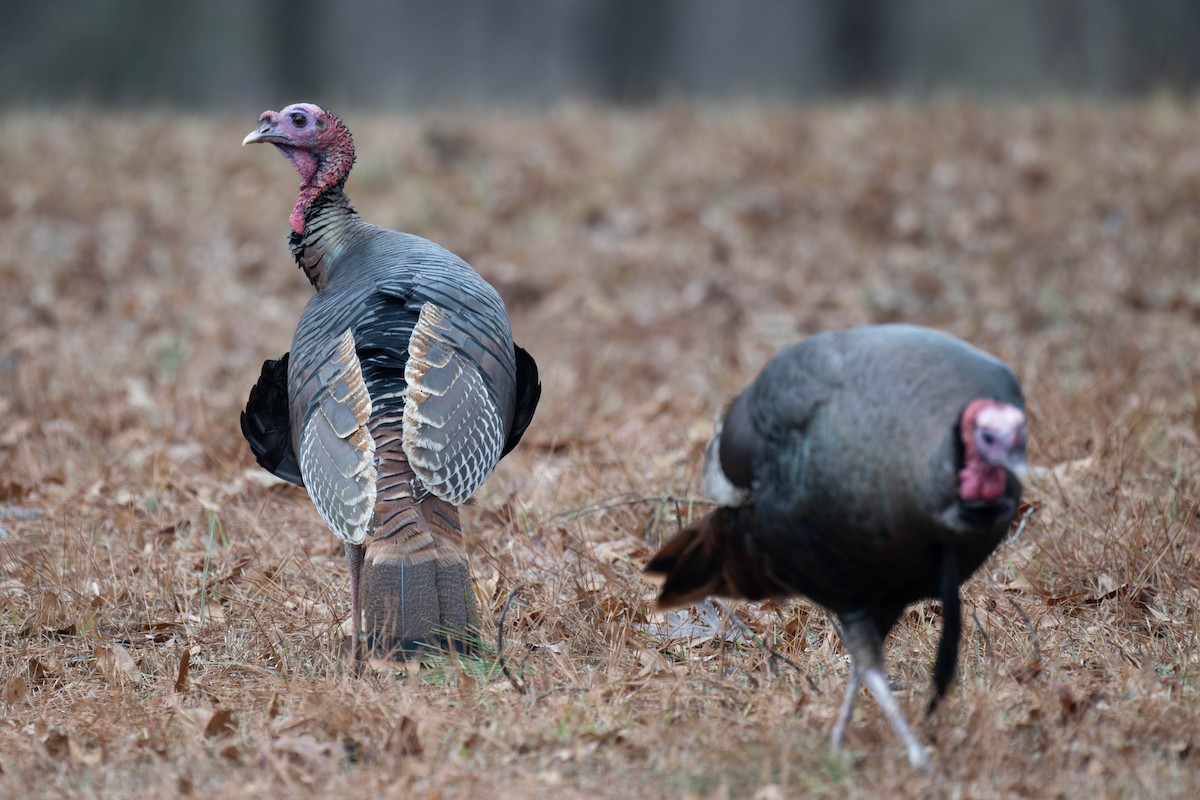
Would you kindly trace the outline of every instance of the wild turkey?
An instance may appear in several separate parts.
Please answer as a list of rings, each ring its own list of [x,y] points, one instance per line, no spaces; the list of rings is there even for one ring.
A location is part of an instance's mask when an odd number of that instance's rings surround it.
[[[873,693],[915,767],[925,766],[928,756],[910,729],[890,691],[883,668],[882,642],[909,603],[925,598],[942,599],[943,629],[933,673],[932,712],[953,678],[961,629],[959,587],[1000,543],[1015,516],[1025,472],[1026,425],[1021,391],[1010,367],[948,334],[914,326],[885,324],[819,334],[781,351],[730,405],[706,450],[705,487],[722,506],[673,537],[651,560],[646,570],[666,576],[658,602],[661,608],[684,605],[711,594],[754,600],[805,595],[836,614],[853,664],[849,684],[832,733],[835,748],[841,745],[861,681]]]
[[[358,665],[364,617],[368,651],[385,658],[431,648],[469,649],[475,606],[457,507],[473,494],[526,431],[541,393],[535,360],[513,342],[505,307],[497,291],[463,260],[428,240],[368,224],[359,217],[342,189],[356,157],[351,134],[341,120],[316,105],[301,103],[260,115],[260,124],[242,143],[273,143],[303,177],[291,219],[290,251],[317,291],[301,314],[288,355],[266,362],[241,417],[242,430],[259,464],[285,480],[305,486],[319,514],[344,545],[350,571],[353,659]]]

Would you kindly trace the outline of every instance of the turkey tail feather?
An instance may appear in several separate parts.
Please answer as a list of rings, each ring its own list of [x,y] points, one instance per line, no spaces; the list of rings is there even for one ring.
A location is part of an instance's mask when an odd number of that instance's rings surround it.
[[[285,353],[280,359],[264,361],[259,379],[251,390],[247,403],[240,417],[241,430],[260,466],[284,480],[299,486],[304,486],[298,462],[292,447],[288,400],[287,382],[289,354]]]
[[[717,512],[713,512],[679,532],[656,553],[645,567],[645,572],[665,577],[656,605],[660,610],[687,605],[697,601],[710,594],[719,593],[722,587],[721,562],[717,555],[722,548],[720,532],[713,519]]]
[[[751,536],[755,520],[753,506],[719,508],[678,533],[654,555],[645,568],[646,573],[666,576],[657,603],[658,608],[665,609],[687,605],[710,595],[755,600],[778,596],[786,592],[766,571],[765,559],[752,552]]]
[[[475,652],[473,629],[476,619],[468,562],[441,563],[437,559],[418,563],[405,558],[371,561],[369,544],[368,555],[363,566],[362,577],[364,629],[366,636],[366,651],[376,658],[398,660],[431,651]]]
[[[927,713],[932,713],[945,694],[955,675],[962,625],[957,554],[953,548],[947,546],[943,548],[941,571],[941,590],[943,629],[933,670],[934,693],[929,702]]]
[[[516,387],[517,393],[512,424],[501,454],[501,458],[508,454],[519,442],[531,422],[541,394],[541,386],[536,363],[530,354],[519,346],[513,345],[516,359]]]
[[[363,627],[367,640],[367,652],[377,658],[402,659],[424,651],[445,651],[472,652],[476,617],[471,578],[466,555],[459,542],[461,535],[455,508],[431,497],[419,504],[407,502],[408,507],[391,518],[405,517],[412,529],[387,538],[372,538],[367,543],[362,573]]]

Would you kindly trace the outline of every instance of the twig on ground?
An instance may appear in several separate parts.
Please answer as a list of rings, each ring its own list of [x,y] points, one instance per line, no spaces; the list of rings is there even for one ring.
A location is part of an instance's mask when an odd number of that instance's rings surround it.
[[[209,537],[203,567],[202,583],[198,618],[202,623],[205,618],[207,608],[207,588],[212,551],[215,539],[215,535],[217,524],[216,514],[212,511],[208,511],[208,529]]]
[[[496,658],[502,672],[518,692],[523,695],[528,694],[529,688],[523,677],[525,661],[522,662],[519,674],[515,674],[510,671],[503,654],[504,638],[504,622],[509,609],[523,585],[518,583],[510,592],[503,605],[497,621],[496,652]]]
[[[1023,620],[1028,628],[1033,650],[1033,661],[1031,668],[1034,676],[1040,671],[1042,660],[1035,627],[1027,614],[1017,602],[1009,596],[1008,600]]]
[[[986,656],[993,672],[995,671],[995,653],[990,638],[978,617],[976,612],[973,608],[972,615],[976,628],[984,642]]]
[[[0,519],[11,519],[27,521],[41,518],[45,515],[45,511],[40,508],[27,508],[8,504],[0,505]]]
[[[562,519],[569,521],[588,515],[602,512],[625,506],[651,502],[662,504],[684,502],[689,504],[716,505],[711,501],[693,498],[680,498],[673,495],[637,495],[630,493],[623,493],[585,505],[564,510],[551,515],[546,521]]]
[[[1020,537],[1031,514],[1036,510],[1036,506],[1031,504],[1026,507],[1019,521],[1016,529],[1010,540],[1010,543],[1015,543]]]
[[[683,529],[684,525],[682,517],[682,510],[680,500],[679,498],[672,498],[671,501],[674,506],[676,518],[676,530],[679,531]],[[656,547],[660,547],[664,544],[661,536],[659,540],[656,544]],[[689,510],[691,502],[689,499]]]
[[[535,706],[542,701],[555,694],[564,693],[585,693],[592,690],[594,686],[590,684],[585,686],[568,686],[560,684],[549,689],[530,699],[529,703],[529,707]]]

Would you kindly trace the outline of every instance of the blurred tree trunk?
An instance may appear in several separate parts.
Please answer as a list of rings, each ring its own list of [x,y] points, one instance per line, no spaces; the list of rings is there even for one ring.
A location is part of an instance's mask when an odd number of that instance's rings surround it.
[[[323,5],[313,0],[265,0],[264,5],[264,44],[272,54],[270,68],[278,91],[283,97],[276,101],[281,104],[314,100],[319,97],[324,87],[324,71],[333,68],[325,57],[333,58],[334,48],[324,49],[325,38],[322,34]]]
[[[834,63],[834,80],[841,90],[875,92],[882,91],[886,86],[885,50],[889,11],[894,4],[889,0],[854,0],[850,2],[833,2],[822,4],[828,16],[830,49]]]
[[[620,103],[638,104],[655,100],[662,90],[664,66],[672,43],[670,35],[672,9],[666,0],[608,0],[598,6],[599,18],[591,42],[593,63],[600,95]]]

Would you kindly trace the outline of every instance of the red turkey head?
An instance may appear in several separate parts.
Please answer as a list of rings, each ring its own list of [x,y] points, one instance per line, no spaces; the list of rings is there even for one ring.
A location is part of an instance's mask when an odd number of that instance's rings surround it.
[[[961,426],[964,449],[964,466],[960,473],[960,496],[965,500],[992,500],[1004,493],[1006,469],[1023,483],[1027,481],[1029,470],[1026,458],[1026,418],[1022,410],[1010,404],[988,399],[978,399],[969,404],[963,412]]]
[[[977,452],[986,463],[1007,468],[1018,475],[1027,469],[1026,460],[1026,425],[1024,412],[1012,405],[1001,403],[991,403],[981,408],[974,421],[974,438]]]
[[[257,143],[272,143],[292,164],[302,177],[300,197],[291,219],[293,230],[303,234],[303,214],[308,205],[323,192],[344,183],[354,162],[355,154],[352,136],[340,118],[312,103],[296,103],[286,107],[281,111],[266,110],[259,117],[259,127],[245,137],[242,144]]]

